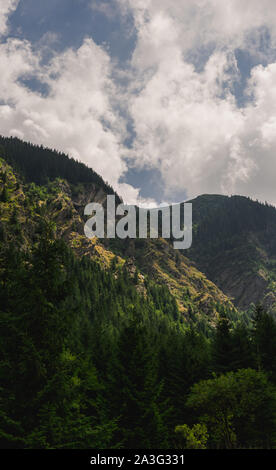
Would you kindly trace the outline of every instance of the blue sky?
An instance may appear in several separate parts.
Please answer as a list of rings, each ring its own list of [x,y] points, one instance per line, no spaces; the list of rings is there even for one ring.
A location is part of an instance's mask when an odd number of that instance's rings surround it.
[[[178,0],[46,0],[2,0],[0,15],[0,64],[3,71],[0,81],[0,132],[60,149],[89,164],[114,186],[126,201],[147,205],[180,201],[204,193],[243,194],[276,204],[274,185],[276,166],[275,158],[276,144],[276,4],[271,0],[264,0],[261,5],[257,0],[230,0],[226,3],[216,0]]]
[[[133,50],[135,37],[132,35],[130,30],[133,26],[130,18],[123,21],[118,9],[114,7],[111,17],[97,9],[98,2],[83,0],[47,0],[47,2],[35,0],[24,0],[19,3],[18,7],[10,17],[10,26],[9,35],[29,40],[33,44],[39,43],[46,34],[53,33],[56,35],[56,41],[53,45],[53,50],[57,51],[61,51],[69,47],[77,48],[80,47],[85,37],[92,37],[97,44],[103,45],[109,49],[111,55],[118,58],[122,61],[130,58]],[[93,10],[93,4],[97,6]]]

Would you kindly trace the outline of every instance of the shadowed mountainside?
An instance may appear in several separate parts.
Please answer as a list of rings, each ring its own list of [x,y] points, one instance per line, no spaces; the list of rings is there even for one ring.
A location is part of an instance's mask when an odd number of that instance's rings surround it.
[[[137,277],[137,288],[142,294],[145,290],[144,285],[147,278],[162,286],[167,287],[176,300],[181,315],[182,321],[192,321],[202,326],[203,330],[214,324],[219,312],[225,310],[236,319],[239,315],[230,300],[220,289],[195,267],[194,263],[185,256],[186,252],[176,252],[168,240],[160,239],[130,240],[109,240],[87,239],[84,234],[84,224],[87,217],[83,216],[85,204],[92,202],[105,203],[107,195],[112,193],[112,189],[102,181],[98,175],[86,167],[65,156],[57,164],[60,155],[46,149],[23,143],[17,139],[6,139],[2,149],[4,159],[1,163],[1,171],[0,190],[2,195],[1,214],[1,237],[10,236],[13,230],[21,231],[22,246],[32,243],[33,227],[39,218],[46,217],[55,223],[58,237],[63,237],[80,257],[87,256],[98,262],[104,269],[125,265],[132,275]],[[28,149],[30,150],[31,160],[40,162],[35,164],[34,177],[32,179],[31,168],[28,164]],[[44,164],[44,174],[51,168],[47,177],[41,183],[37,172]],[[80,173],[84,172],[81,181],[76,182],[76,168],[79,164],[81,168]],[[55,178],[57,171],[61,174],[60,178]],[[121,202],[118,196],[116,202]]]
[[[197,267],[232,299],[237,307],[247,309],[251,302],[262,302],[272,313],[276,313],[276,208],[267,204],[263,204],[241,196],[234,196],[230,197],[215,195],[203,195],[191,201],[193,205],[193,245],[187,252],[187,257],[195,262]]]

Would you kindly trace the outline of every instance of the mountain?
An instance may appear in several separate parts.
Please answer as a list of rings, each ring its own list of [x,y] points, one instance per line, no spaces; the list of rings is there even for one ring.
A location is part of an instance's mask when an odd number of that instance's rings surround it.
[[[276,207],[240,196],[229,197],[216,195],[202,195],[191,201],[193,205],[193,244],[186,254],[188,258],[196,263],[197,268],[201,271],[223,291],[226,295],[230,297],[238,308],[244,310],[248,309],[251,303],[262,303],[272,314],[276,314]]]
[[[237,309],[229,298],[200,268],[221,274],[221,284],[226,278],[230,286],[235,285],[230,276],[246,276],[238,280],[247,290],[243,297],[249,305],[254,297],[246,282],[255,275],[255,260],[272,276],[275,242],[270,237],[274,232],[274,209],[243,198],[226,198],[218,196],[202,196],[194,201],[194,244],[189,252],[175,251],[170,240],[159,239],[87,239],[84,234],[84,207],[91,202],[106,204],[108,194],[115,194],[117,205],[122,200],[101,177],[84,165],[54,151],[12,139],[2,138],[0,152],[0,449],[151,449],[216,448],[275,448],[276,419],[276,321],[260,305],[248,313]]]
[[[10,185],[9,190],[11,197],[8,205],[9,215],[15,210],[19,213],[22,226],[26,225],[25,234],[30,234],[30,222],[36,213],[43,213],[50,220],[56,224],[58,236],[64,239],[79,256],[87,256],[97,261],[105,270],[111,266],[114,258],[118,259],[121,265],[126,264],[129,270],[140,272],[141,285],[139,289],[143,291],[143,279],[145,275],[157,284],[167,287],[176,300],[181,315],[182,321],[193,321],[204,330],[215,324],[216,319],[221,310],[227,310],[233,320],[237,319],[239,315],[229,298],[195,266],[194,262],[188,259],[183,252],[174,250],[169,241],[161,238],[157,239],[116,240],[100,239],[88,240],[84,234],[84,225],[87,218],[84,214],[84,207],[91,202],[97,202],[105,205],[107,194],[115,194],[111,187],[102,180],[100,176],[84,165],[54,151],[26,143],[16,139],[1,138],[0,143],[5,161],[10,167],[9,172],[10,176],[6,186]],[[31,199],[33,216],[25,215],[24,199]],[[15,201],[19,201],[18,187],[20,187],[20,204],[14,208]],[[121,202],[120,196],[116,195],[116,204]],[[2,217],[2,227],[7,220]]]
[[[0,136],[0,153],[5,159],[18,173],[25,182],[33,182],[39,185],[42,185],[57,178],[65,179],[67,182],[75,185],[88,183],[93,184],[95,188],[102,189],[107,194],[115,194],[113,188],[107,183],[95,172],[84,164],[75,160],[62,153],[41,146],[37,146],[21,140],[17,138],[11,138]],[[122,202],[117,195],[117,202]]]
[[[160,285],[166,285],[175,297],[184,320],[193,318],[196,311],[196,322],[200,320],[212,324],[215,319],[222,304],[235,315],[233,304],[240,310],[247,311],[252,303],[262,302],[272,314],[276,313],[276,208],[241,196],[202,195],[191,201],[193,205],[193,244],[189,250],[181,251],[174,250],[169,240],[160,238],[156,240],[117,240],[98,240],[88,241],[84,235],[83,228],[85,223],[84,208],[88,202],[99,202],[105,205],[107,194],[116,194],[116,205],[123,201],[102,178],[84,164],[55,151],[23,142],[18,139],[0,137],[0,151],[17,176],[15,176],[29,191],[32,184],[36,204],[46,207],[48,216],[56,223],[59,235],[68,241],[80,255],[87,254],[100,262],[102,266],[109,267],[115,254],[125,263],[132,265]],[[44,200],[39,200],[41,190],[44,194]]]

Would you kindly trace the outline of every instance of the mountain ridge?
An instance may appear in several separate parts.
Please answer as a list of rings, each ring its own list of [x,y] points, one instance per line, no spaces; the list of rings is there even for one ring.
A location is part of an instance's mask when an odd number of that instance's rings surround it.
[[[185,318],[192,313],[195,307],[214,319],[219,315],[214,304],[223,303],[233,309],[232,301],[240,310],[248,310],[252,302],[256,303],[262,301],[273,314],[276,310],[275,281],[275,266],[276,242],[267,240],[276,233],[276,209],[243,196],[230,196],[211,194],[205,194],[188,201],[193,204],[193,246],[184,252],[173,250],[169,240],[162,239],[154,240],[87,240],[82,231],[86,219],[83,214],[86,203],[95,202],[105,204],[107,195],[115,194],[117,204],[123,201],[100,176],[83,164],[55,151],[32,145],[17,139],[0,137],[0,148],[5,159],[19,174],[23,184],[32,185],[37,204],[48,206],[48,214],[57,225],[59,234],[82,256],[91,253],[106,267],[110,266],[115,255],[125,262],[129,258],[133,259],[137,269],[157,282],[166,284],[177,300],[179,308]],[[56,192],[46,203],[39,200],[41,190],[47,200],[47,190]],[[45,171],[38,173],[43,166]],[[194,300],[191,306],[190,297]],[[35,169],[31,169],[35,161]],[[57,178],[57,174],[64,176]]]
[[[84,234],[84,208],[87,203],[96,201],[104,205],[109,192],[95,181],[69,182],[65,179],[53,177],[40,184],[26,180],[4,159],[0,157],[0,352],[1,399],[0,404],[0,448],[15,448],[164,449],[199,447],[187,440],[184,433],[203,428],[206,438],[206,448],[256,448],[273,446],[275,430],[274,412],[276,395],[273,387],[276,375],[275,351],[276,321],[261,307],[255,307],[253,316],[236,309],[228,297],[196,267],[199,258],[209,260],[219,251],[224,269],[225,249],[230,246],[232,255],[237,239],[232,237],[228,218],[212,219],[212,207],[204,208],[206,201],[199,200],[200,207],[195,207],[195,239],[205,243],[193,246],[193,256],[174,249],[170,239],[87,239]],[[253,204],[250,219],[258,207],[257,223],[254,217],[250,222],[263,228],[263,208]],[[227,432],[234,436],[230,444],[222,431],[224,424],[225,399],[227,403]],[[251,254],[248,250],[240,265],[250,266]],[[265,243],[268,235],[256,232],[257,243]],[[275,249],[273,242],[265,247],[267,252]],[[198,411],[198,402],[204,399],[204,407]],[[268,224],[268,234],[275,228]],[[41,147],[38,151],[40,158],[44,151]],[[240,216],[239,202],[234,198]],[[221,203],[216,198],[219,214]],[[220,237],[225,232],[231,239]],[[254,255],[257,247],[252,242]]]
[[[167,287],[175,298],[183,320],[188,321],[194,320],[198,324],[203,323],[203,329],[214,325],[220,310],[224,308],[237,319],[238,315],[230,300],[210,281],[182,253],[178,253],[173,249],[168,240],[161,239],[155,240],[148,239],[144,240],[107,240],[90,240],[85,237],[83,230],[85,222],[84,209],[86,204],[93,201],[105,204],[107,193],[105,189],[94,183],[83,183],[75,185],[59,178],[51,181],[46,185],[22,182],[15,175],[11,167],[9,167],[10,181],[10,199],[6,206],[6,216],[2,211],[2,231],[5,224],[17,212],[21,226],[27,225],[26,233],[31,233],[32,218],[39,218],[44,214],[57,226],[57,234],[67,242],[80,257],[87,256],[98,262],[104,269],[109,269],[114,263],[115,258],[119,265],[126,265],[133,273],[137,272],[141,293],[144,289],[143,284],[144,275],[158,284]],[[27,211],[31,211],[31,215],[24,214],[24,204],[30,206]],[[2,163],[2,175],[5,170]],[[2,179],[2,193],[4,184]]]
[[[187,257],[193,260],[198,268],[202,271],[228,295],[233,299],[236,306],[243,309],[248,309],[251,302],[255,303],[262,302],[274,315],[276,311],[275,283],[276,275],[275,267],[276,263],[276,208],[266,203],[261,203],[244,196],[200,196],[191,201],[193,206],[194,239],[192,247],[186,253]]]

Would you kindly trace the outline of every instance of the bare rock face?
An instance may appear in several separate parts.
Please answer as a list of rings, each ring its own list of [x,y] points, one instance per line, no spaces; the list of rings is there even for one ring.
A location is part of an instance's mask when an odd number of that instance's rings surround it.
[[[107,195],[103,189],[104,188],[98,188],[96,185],[92,184],[86,184],[81,186],[83,187],[76,193],[73,192],[72,197],[75,206],[79,208],[83,208],[88,204],[92,202],[98,203],[104,205]]]

